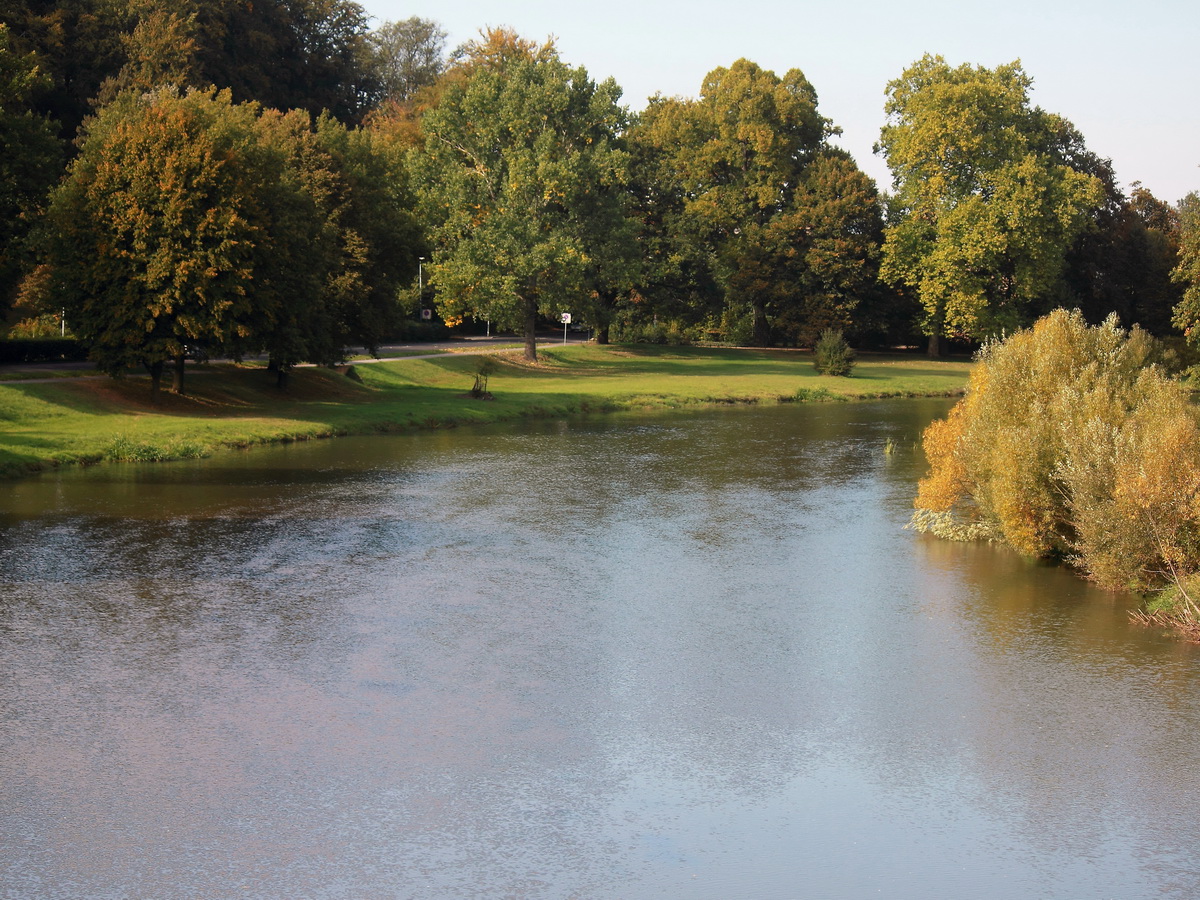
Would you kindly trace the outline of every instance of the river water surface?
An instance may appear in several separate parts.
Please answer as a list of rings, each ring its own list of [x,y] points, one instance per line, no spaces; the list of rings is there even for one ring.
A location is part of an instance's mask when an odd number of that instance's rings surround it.
[[[922,461],[912,442],[944,401],[891,401],[584,420],[294,445],[182,464],[93,468],[0,485],[0,897],[77,898],[861,898],[1186,898],[1200,896],[1200,656],[1194,647],[1127,623],[1128,599],[1095,590],[1060,569],[1029,563],[997,547],[948,544],[904,530]]]

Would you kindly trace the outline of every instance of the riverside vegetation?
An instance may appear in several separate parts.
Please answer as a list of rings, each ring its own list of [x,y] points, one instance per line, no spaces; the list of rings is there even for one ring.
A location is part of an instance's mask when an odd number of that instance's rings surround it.
[[[789,351],[577,345],[544,351],[535,365],[506,352],[489,355],[490,403],[471,399],[472,383],[481,369],[479,356],[449,353],[430,358],[392,360],[354,367],[355,380],[328,368],[297,368],[284,392],[276,388],[274,376],[261,368],[221,364],[199,366],[188,397],[162,393],[154,403],[147,378],[66,378],[51,382],[0,381],[0,474],[11,477],[62,464],[84,464],[112,460],[160,460],[203,456],[222,449],[354,433],[454,426],[519,418],[722,403],[768,403],[884,397],[956,395],[962,391],[970,365],[966,361],[930,361],[909,357],[863,355],[852,379],[823,376],[814,371],[811,354]]]
[[[1194,639],[1200,639],[1200,436],[1196,409],[1183,385],[1163,371],[1161,345],[1139,329],[1123,330],[1112,316],[1100,326],[1088,326],[1080,313],[1058,310],[1008,338],[985,346],[970,377],[967,393],[946,418],[930,425],[922,438],[932,471],[920,483],[913,526],[949,538],[998,540],[1030,556],[1063,559],[1103,587],[1156,593],[1142,618],[1178,627]]]

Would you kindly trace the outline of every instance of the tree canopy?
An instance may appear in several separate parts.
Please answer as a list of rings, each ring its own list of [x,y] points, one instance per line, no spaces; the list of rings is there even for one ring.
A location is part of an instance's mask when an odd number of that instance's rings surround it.
[[[1190,192],[1178,205],[1179,240],[1178,263],[1172,274],[1174,280],[1183,285],[1183,295],[1175,309],[1174,324],[1183,331],[1193,346],[1200,346],[1200,193]]]
[[[52,296],[66,308],[73,331],[90,344],[92,356],[102,368],[115,374],[131,366],[146,366],[157,380],[167,360],[176,360],[176,388],[182,390],[182,361],[189,345],[235,354],[265,348],[281,370],[301,360],[332,362],[351,337],[373,343],[383,327],[376,319],[411,271],[410,255],[395,245],[413,240],[413,229],[394,166],[374,156],[369,136],[351,136],[329,118],[313,128],[307,112],[262,112],[256,104],[234,104],[230,92],[163,90],[144,95],[122,94],[88,125],[79,155],[52,196],[44,236]]]
[[[25,264],[24,238],[40,214],[46,193],[60,171],[63,147],[56,136],[57,126],[45,116],[33,111],[32,106],[39,92],[49,89],[50,80],[40,69],[33,54],[17,52],[13,49],[8,27],[0,22],[0,315],[7,310],[20,273]]]
[[[879,144],[893,173],[895,215],[888,226],[883,251],[883,276],[916,292],[924,311],[923,328],[936,355],[941,337],[954,336],[976,340],[1024,325],[1031,316],[1063,299],[1062,284],[1066,253],[1103,197],[1099,180],[1069,166],[1069,142],[1062,140],[1078,133],[1061,119],[1029,105],[1030,79],[1017,62],[990,69],[967,65],[952,68],[940,57],[927,55],[887,86],[887,120]]]
[[[349,341],[371,346],[410,327],[396,323],[399,305],[415,297],[417,260],[423,256],[437,308],[449,323],[474,316],[525,333],[532,357],[536,325],[569,310],[600,340],[694,340],[809,346],[827,329],[861,343],[910,344],[922,328],[935,352],[946,336],[976,342],[1019,327],[1057,305],[1077,306],[1092,323],[1111,313],[1161,334],[1176,324],[1197,334],[1192,214],[1161,202],[1138,184],[1123,194],[1110,161],[1091,152],[1071,122],[1030,105],[1031,80],[1017,62],[988,69],[925,56],[890,84],[880,145],[893,171],[893,194],[883,196],[836,142],[838,130],[818,109],[817,91],[798,68],[778,75],[744,58],[707,73],[695,99],[654,97],[641,115],[629,115],[616,84],[563,61],[555,44],[493,27],[447,54],[442,26],[416,16],[371,30],[356,0],[10,0],[0,29],[0,306],[42,298],[42,314],[73,305],[73,324],[123,331],[121,341],[95,338],[94,352],[116,371],[132,359],[154,366],[200,341],[234,354],[265,350],[282,372],[300,360],[334,360]],[[136,312],[153,295],[162,312]],[[83,283],[101,293],[84,302]]]
[[[864,286],[874,281],[876,250],[882,223],[874,185],[859,171],[848,155],[829,146],[826,139],[837,131],[817,110],[817,92],[797,68],[780,77],[744,58],[707,74],[698,100],[655,98],[630,134],[639,160],[652,174],[640,181],[639,212],[665,248],[656,250],[660,278],[706,265],[723,296],[725,320],[743,308],[750,319],[750,339],[763,346],[776,335],[810,342],[824,327],[844,328]]]
[[[582,67],[570,67],[553,52],[535,52],[515,45],[510,52],[468,57],[465,72],[452,73],[438,104],[423,117],[424,146],[410,158],[434,250],[428,271],[444,317],[476,316],[525,333],[527,358],[536,358],[537,315],[569,310],[624,276],[624,257],[612,249],[621,243],[612,234],[626,229],[619,192],[627,177],[628,156],[619,143],[626,116],[615,81],[595,84]]]

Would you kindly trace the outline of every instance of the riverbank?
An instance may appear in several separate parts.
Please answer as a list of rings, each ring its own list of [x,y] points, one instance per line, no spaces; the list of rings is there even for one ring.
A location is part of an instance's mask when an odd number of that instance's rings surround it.
[[[971,365],[964,361],[935,362],[919,357],[863,354],[851,378],[818,376],[807,351],[572,345],[542,347],[536,365],[505,352],[485,356],[448,353],[431,358],[396,359],[339,370],[308,368],[295,370],[282,391],[263,367],[216,364],[189,368],[186,397],[163,392],[155,403],[146,378],[114,379],[90,377],[0,382],[0,477],[16,477],[59,465],[131,460],[153,461],[206,456],[224,449],[350,434],[449,427],[531,417],[558,417],[589,412],[737,403],[743,404],[922,396],[952,396],[962,392]],[[473,398],[470,393],[481,358],[491,359],[490,399]]]

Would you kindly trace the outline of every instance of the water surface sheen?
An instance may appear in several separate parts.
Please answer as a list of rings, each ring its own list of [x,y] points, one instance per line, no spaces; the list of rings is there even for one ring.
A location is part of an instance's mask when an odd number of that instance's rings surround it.
[[[1200,699],[1197,648],[1127,624],[1127,601],[994,547],[945,544],[903,530],[921,463],[912,442],[945,402],[902,401],[716,411],[336,441],[235,454],[204,462],[70,471],[0,487],[0,896],[52,898],[939,897],[1200,897]]]

